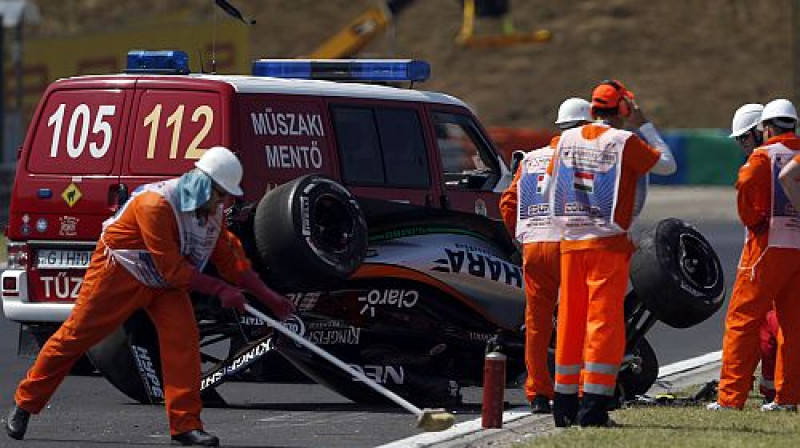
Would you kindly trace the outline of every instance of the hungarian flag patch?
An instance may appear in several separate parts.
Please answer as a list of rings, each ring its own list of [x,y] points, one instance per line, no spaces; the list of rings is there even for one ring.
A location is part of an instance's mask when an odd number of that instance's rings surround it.
[[[583,191],[589,193],[593,193],[594,189],[594,182],[595,174],[590,172],[575,171],[574,176],[574,189],[579,191]]]

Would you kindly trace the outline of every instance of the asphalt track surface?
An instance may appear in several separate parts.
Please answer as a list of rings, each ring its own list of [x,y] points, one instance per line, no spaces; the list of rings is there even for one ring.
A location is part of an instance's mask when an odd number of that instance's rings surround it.
[[[227,383],[219,390],[231,406],[223,408],[206,408],[202,414],[206,429],[220,437],[223,447],[373,447],[394,442],[402,446],[402,439],[420,434],[414,416],[397,407],[368,407],[356,404],[318,385],[302,384]],[[32,418],[26,441],[18,442],[0,434],[0,447],[71,447],[164,446],[170,443],[164,407],[138,405],[115,389],[101,377],[70,376],[63,383],[47,408],[39,415]],[[744,233],[735,220],[734,192],[726,188],[693,189],[687,188],[654,188],[635,234],[648,227],[658,219],[671,216],[682,218],[696,225],[718,252],[725,271],[729,294]],[[662,365],[720,350],[725,307],[708,321],[690,329],[678,330],[657,324],[648,335]],[[0,318],[0,410],[4,419],[16,385],[30,365],[31,360],[16,357],[17,324]],[[464,390],[465,406],[452,410],[458,423],[480,418],[480,388]],[[505,398],[511,408],[525,405],[524,396],[519,389],[508,389]]]

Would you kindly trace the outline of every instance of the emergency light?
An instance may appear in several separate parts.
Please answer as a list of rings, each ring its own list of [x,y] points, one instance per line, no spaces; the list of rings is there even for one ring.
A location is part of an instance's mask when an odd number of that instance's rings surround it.
[[[424,61],[409,59],[405,60],[397,59],[361,59],[343,60],[321,59],[260,59],[254,61],[252,67],[252,74],[256,76],[263,76],[293,79],[313,79],[343,81],[426,81],[430,75],[430,64]]]
[[[178,50],[158,51],[136,50],[128,51],[126,73],[157,74],[189,74],[188,57],[186,52]]]

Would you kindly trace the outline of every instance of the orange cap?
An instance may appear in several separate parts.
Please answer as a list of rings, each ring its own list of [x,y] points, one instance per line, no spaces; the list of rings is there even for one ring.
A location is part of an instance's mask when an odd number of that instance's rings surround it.
[[[620,115],[627,116],[629,111],[628,106],[626,102],[620,102],[624,98],[631,99],[635,98],[633,92],[627,90],[623,84],[616,80],[606,80],[596,86],[592,93],[591,104],[593,109],[611,109],[620,107]]]

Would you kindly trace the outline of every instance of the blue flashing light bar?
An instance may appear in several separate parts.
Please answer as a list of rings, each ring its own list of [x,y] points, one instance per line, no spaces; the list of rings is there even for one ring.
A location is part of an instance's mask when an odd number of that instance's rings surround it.
[[[127,62],[126,73],[147,74],[189,74],[188,56],[186,52],[178,50],[158,51],[134,50],[127,53]]]
[[[256,76],[296,79],[312,79],[342,81],[410,81],[414,82],[427,80],[430,76],[430,64],[422,60],[376,59],[331,60],[286,59],[260,59],[254,61],[252,65],[252,74]]]

